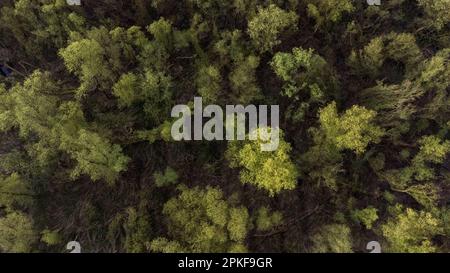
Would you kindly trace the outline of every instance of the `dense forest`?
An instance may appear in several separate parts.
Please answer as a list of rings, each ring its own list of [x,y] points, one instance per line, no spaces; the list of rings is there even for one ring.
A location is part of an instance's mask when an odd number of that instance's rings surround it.
[[[67,252],[66,243],[79,241],[83,252],[295,252],[367,252],[366,246],[369,241],[379,241],[383,252],[450,252],[450,0],[382,0],[380,5],[370,5],[366,0],[81,0],[81,5],[70,5],[64,0],[0,0],[0,252]],[[260,151],[257,140],[231,141],[176,141],[171,137],[172,108],[179,104],[192,106],[195,97],[202,97],[204,104],[227,105],[280,105],[280,142],[277,151]]]

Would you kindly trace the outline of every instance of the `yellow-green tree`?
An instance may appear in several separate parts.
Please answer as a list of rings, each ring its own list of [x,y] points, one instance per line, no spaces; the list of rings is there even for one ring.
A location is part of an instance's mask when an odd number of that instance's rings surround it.
[[[271,152],[261,150],[262,139],[254,141],[251,140],[231,142],[226,153],[227,158],[230,162],[230,166],[234,168],[240,168],[240,181],[245,184],[250,184],[267,191],[270,196],[277,194],[284,190],[293,190],[297,185],[298,170],[290,158],[291,145],[282,139],[282,133],[280,129],[280,140],[278,148],[275,151]],[[258,134],[262,134],[261,129],[257,129]]]
[[[263,53],[263,52],[272,51],[274,47],[280,44],[279,36],[285,31],[290,29],[295,30],[297,27],[298,17],[297,13],[285,11],[277,6],[272,4],[266,8],[260,7],[257,13],[248,23],[248,32],[257,50]]]
[[[180,193],[178,196],[171,199],[164,205],[163,213],[166,217],[169,238],[157,238],[150,243],[150,250],[157,252],[188,252],[193,253],[216,252],[246,252],[245,240],[250,227],[249,222],[250,218],[247,209],[241,206],[240,207],[232,206],[224,199],[223,192],[218,188],[208,186],[204,189],[198,187],[192,188],[188,188],[185,186],[179,186]]]
[[[388,248],[386,249],[390,252],[411,253],[426,253],[438,251],[437,247],[432,243],[432,239],[437,235],[443,234],[443,230],[440,221],[431,214],[430,212],[418,211],[408,208],[389,220],[381,227],[383,235],[386,239],[388,243]]]

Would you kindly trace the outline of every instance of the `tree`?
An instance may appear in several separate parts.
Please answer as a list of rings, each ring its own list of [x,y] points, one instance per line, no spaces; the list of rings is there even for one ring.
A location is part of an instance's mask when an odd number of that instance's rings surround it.
[[[109,91],[121,74],[127,70],[127,65],[137,59],[144,64],[148,63],[147,58],[156,57],[152,43],[146,37],[139,27],[134,26],[126,29],[120,27],[109,30],[104,27],[90,29],[85,35],[78,33],[72,33],[70,42],[68,46],[59,50],[59,55],[64,61],[67,70],[77,76],[80,81],[80,85],[76,92],[79,99],[88,93],[98,89],[102,91]],[[148,29],[153,32],[157,40],[153,43],[164,44],[165,40],[165,36],[159,32],[155,32],[159,29],[154,22]],[[158,63],[154,61],[154,65],[149,67],[153,67]],[[160,50],[165,50],[162,46]]]
[[[10,175],[5,177],[0,175],[0,206],[3,206],[9,209],[15,208],[16,206],[24,208],[29,207],[32,203],[33,199],[32,196],[32,192],[29,185],[22,179],[18,173],[14,173]]]
[[[278,149],[272,152],[261,151],[261,140],[254,141],[248,140],[243,142],[239,141],[231,142],[226,153],[226,156],[232,168],[241,168],[240,177],[240,181],[245,184],[251,184],[268,192],[271,197],[277,194],[284,190],[293,190],[297,185],[297,180],[298,172],[295,165],[291,160],[289,154],[291,150],[290,144],[281,138]],[[256,133],[261,134],[261,128]]]
[[[316,20],[316,28],[321,26],[330,22],[332,23],[336,23],[341,20],[343,14],[353,12],[355,8],[350,0],[309,0],[307,7],[308,11],[308,15],[312,17]]]
[[[173,97],[173,85],[171,77],[162,72],[147,69],[143,75],[136,75],[132,73],[124,74],[113,87],[113,93],[118,99],[119,106],[122,108],[135,106],[141,104],[140,108],[149,124],[155,125],[159,125],[166,120],[163,116],[169,116]]]
[[[270,208],[266,207],[261,207],[257,212],[256,225],[256,229],[259,231],[268,231],[272,229],[274,227],[281,225],[283,222],[283,216],[281,212],[277,211],[271,212]]]
[[[401,123],[409,119],[414,114],[418,111],[416,105],[415,105],[425,92],[425,90],[413,82],[407,80],[402,83],[397,85],[387,85],[379,81],[376,86],[364,90],[358,95],[360,103],[366,107],[375,111],[379,114],[377,118],[384,127],[388,129],[392,129],[389,134],[394,136],[397,132],[396,127],[400,127]]]
[[[196,81],[198,92],[201,96],[205,102],[212,102],[212,103],[216,102],[221,94],[221,86],[222,78],[219,69],[214,66],[210,65],[211,66],[203,66],[199,69]]]
[[[151,229],[149,216],[145,213],[147,212],[141,208],[137,210],[133,208],[128,208],[126,214],[126,219],[123,226],[125,233],[125,240],[124,247],[127,252],[133,253],[137,253],[144,252],[146,248],[146,242],[148,242],[150,238],[149,237],[151,233]]]
[[[15,124],[14,109],[14,101],[11,95],[8,94],[8,92],[5,87],[4,84],[0,84],[0,131],[4,132],[8,131],[13,128]]]
[[[73,42],[66,48],[60,51],[60,56],[63,58],[68,70],[76,75],[80,78],[81,85],[77,92],[78,96],[80,97],[92,90],[96,88],[98,84],[105,89],[114,82],[114,76],[107,62],[107,54],[103,46],[95,40],[83,39],[82,40]]]
[[[257,71],[260,64],[260,58],[254,55],[249,49],[248,42],[245,41],[242,33],[239,29],[232,31],[226,31],[222,33],[221,38],[214,46],[214,50],[220,57],[220,63],[223,67],[222,70],[230,70],[228,78],[232,91],[230,95],[230,100],[238,103],[247,104],[251,102],[262,98],[261,90],[258,84]]]
[[[163,187],[171,185],[176,184],[179,177],[175,170],[170,167],[167,167],[164,172],[164,173],[159,172],[155,172],[153,175],[154,180],[157,187]]]
[[[32,221],[29,216],[21,212],[15,211],[9,213],[4,217],[0,218],[0,252],[24,253],[29,252],[33,249],[33,244],[37,241],[38,237],[36,232],[34,229]]]
[[[7,129],[18,125],[21,137],[28,137],[31,133],[35,133],[41,136],[48,136],[51,126],[52,117],[56,115],[58,102],[58,99],[54,96],[48,95],[57,93],[57,85],[51,78],[49,73],[36,70],[25,80],[23,84],[18,84],[13,87],[6,96],[9,97],[9,113],[14,113],[13,117],[9,116],[8,122],[9,120],[10,124],[6,125]]]
[[[231,96],[232,96],[233,101],[243,104],[247,104],[253,101],[262,97],[260,88],[257,83],[256,70],[259,65],[259,58],[251,55],[247,57],[247,58],[240,62],[235,63],[233,70],[230,74],[229,79],[231,88],[233,92]]]
[[[308,92],[312,101],[316,100],[321,101],[325,95],[332,95],[338,89],[338,82],[336,78],[335,73],[332,69],[322,57],[314,53],[313,49],[306,50],[301,48],[294,48],[291,53],[276,53],[272,60],[271,65],[277,76],[285,82],[282,94],[291,98],[299,98],[301,92]]]
[[[42,230],[42,235],[40,240],[49,246],[52,246],[60,244],[62,239],[60,235],[57,231],[52,231],[47,229],[43,231]]]
[[[157,252],[189,252],[193,253],[214,252],[245,252],[246,250],[244,243],[249,227],[249,215],[246,207],[235,207],[230,205],[224,198],[221,190],[209,186],[204,189],[197,187],[190,189],[184,186],[179,186],[180,194],[176,197],[169,200],[164,206],[163,212],[166,216],[170,239],[164,238],[158,238],[152,241],[150,245],[151,250]]]
[[[323,226],[312,236],[312,240],[313,244],[312,251],[314,253],[352,253],[352,240],[350,230],[348,226],[341,224],[331,224]]]
[[[333,102],[319,111],[319,116],[320,128],[310,128],[313,138],[314,144],[301,158],[304,167],[302,170],[306,176],[315,180],[320,184],[324,183],[329,189],[337,190],[338,174],[342,168],[342,157],[341,152],[345,150],[351,150],[359,155],[363,154],[370,143],[378,143],[384,133],[381,128],[373,124],[377,113],[356,105],[346,111],[342,114],[338,114],[336,103]]]
[[[426,17],[427,24],[432,26],[439,30],[445,27],[450,21],[450,3],[445,0],[434,0],[436,1],[428,0],[418,0],[419,5],[424,9],[427,19]]]
[[[60,0],[48,1],[20,0],[15,2],[13,7],[5,5],[1,10],[1,25],[9,30],[8,32],[14,37],[16,46],[23,47],[23,51],[28,55],[41,60],[53,57],[55,49],[65,46],[70,32],[83,30],[85,25],[85,19],[80,15],[70,11],[65,0]]]
[[[436,252],[438,249],[433,245],[432,240],[434,236],[441,234],[443,232],[440,221],[437,219],[430,213],[422,211],[416,211],[407,207],[407,209],[389,220],[381,227],[383,235],[389,243],[388,252],[415,253],[423,253]]]
[[[114,183],[118,178],[121,171],[125,170],[130,159],[122,154],[122,148],[118,145],[111,143],[97,134],[83,129],[78,132],[78,137],[74,139],[71,139],[69,143],[63,142],[61,147],[68,152],[77,163],[70,176],[74,179],[78,178],[81,174],[87,174],[94,181],[103,179],[110,184]]]
[[[373,225],[373,223],[377,221],[379,217],[378,216],[378,211],[375,207],[370,206],[366,208],[361,210],[354,210],[352,214],[353,218],[359,223],[363,225],[368,229],[372,229]]]
[[[382,73],[386,71],[383,67],[388,61],[400,63],[405,67],[404,72],[400,69],[393,71],[394,73],[403,72],[400,76],[402,80],[414,74],[417,67],[423,60],[423,56],[421,51],[416,42],[415,36],[409,33],[397,33],[393,32],[372,39],[362,50],[357,51],[353,50],[348,60],[349,65],[351,66],[354,74],[367,76],[372,79],[376,79],[382,76],[391,77],[393,75],[386,75]]]
[[[258,51],[262,53],[273,50],[273,48],[281,43],[279,36],[285,31],[291,29],[295,30],[297,28],[298,16],[293,12],[287,12],[272,4],[265,8],[259,7],[256,15],[248,22],[248,33]]]
[[[359,106],[354,106],[346,111],[340,116],[337,111],[336,103],[331,103],[320,111],[319,118],[321,126],[321,130],[324,134],[326,139],[335,145],[338,150],[348,149],[353,151],[358,154],[362,154],[368,145],[372,142],[376,143],[379,142],[384,133],[382,129],[372,123],[377,113]]]
[[[330,99],[337,97],[336,94],[339,88],[339,82],[336,77],[336,73],[321,56],[315,54],[313,49],[306,50],[301,48],[294,48],[291,53],[277,52],[273,58],[271,64],[272,68],[279,78],[284,81],[282,94],[290,98],[292,102],[287,112],[294,122],[299,122],[303,121],[307,113],[314,112],[313,105],[321,104]]]
[[[449,97],[448,92],[446,92],[449,85],[448,80],[450,77],[450,62],[448,61],[450,58],[450,48],[446,48],[437,52],[432,58],[424,60],[418,70],[420,74],[417,80],[421,87],[425,90],[432,91],[435,93],[433,97],[424,108],[421,114],[424,118],[432,119],[435,120],[441,124],[445,124],[447,121],[443,116],[450,112],[448,105]]]
[[[450,151],[450,141],[443,141],[436,136],[424,136],[418,141],[419,147],[419,151],[411,161],[411,165],[401,169],[395,169],[387,170],[380,175],[389,182],[393,190],[409,194],[419,203],[428,208],[433,208],[436,204],[439,198],[439,192],[440,190],[437,184],[430,183],[436,178],[434,169],[428,165],[431,163],[438,164],[443,163],[447,155]]]

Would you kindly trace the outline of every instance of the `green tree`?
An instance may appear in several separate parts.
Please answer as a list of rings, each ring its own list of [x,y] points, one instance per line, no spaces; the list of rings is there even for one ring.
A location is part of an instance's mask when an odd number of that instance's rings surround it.
[[[314,253],[352,253],[352,240],[350,230],[348,226],[341,224],[331,224],[323,226],[312,236],[312,240],[313,246],[311,250]]]
[[[424,9],[427,19],[427,24],[432,26],[439,30],[445,27],[450,21],[450,5],[449,1],[443,0],[418,0],[419,5]]]
[[[85,24],[85,19],[74,12],[71,12],[65,0],[54,0],[50,1],[40,0],[17,0],[12,7],[7,5],[1,9],[0,23],[15,39],[14,45],[22,48],[27,55],[42,60],[54,55],[53,50],[65,46],[70,32],[75,31],[83,31]]]
[[[0,205],[10,209],[16,206],[23,207],[29,207],[32,203],[33,199],[32,196],[32,192],[29,185],[22,179],[18,173],[14,173],[10,175],[5,177],[0,175]]]
[[[362,154],[370,143],[374,142],[375,143],[379,142],[384,133],[382,129],[372,123],[377,113],[359,106],[354,106],[347,110],[341,115],[338,114],[336,104],[333,102],[321,110],[319,115],[320,129],[323,133],[327,141],[334,144],[338,150],[348,149],[353,151],[358,154]]]
[[[47,229],[43,231],[42,232],[41,241],[48,245],[49,246],[59,245],[61,243],[62,239],[61,235],[57,232],[59,231],[52,231]]]
[[[393,61],[401,64],[405,66],[403,75],[400,75],[401,80],[413,75],[416,70],[418,65],[422,62],[423,58],[422,51],[418,46],[414,35],[409,33],[397,33],[393,32],[372,39],[362,50],[353,50],[349,58],[348,63],[353,68],[353,73],[370,77],[372,79],[377,79],[383,76],[392,76],[383,74],[385,70],[383,65],[388,61]],[[392,72],[403,72],[402,70]]]
[[[351,0],[309,0],[307,7],[308,11],[308,15],[312,17],[316,20],[316,28],[321,26],[330,22],[332,23],[336,23],[340,21],[344,13],[348,13],[352,12],[356,9],[353,5]]]
[[[167,167],[164,172],[165,173],[159,172],[155,172],[153,175],[154,180],[157,187],[163,187],[171,185],[176,184],[179,177],[178,176],[178,175],[174,169],[170,167]]]
[[[259,7],[257,13],[248,23],[248,32],[255,46],[261,53],[274,50],[272,49],[281,43],[279,36],[285,31],[290,29],[295,30],[297,27],[298,15],[293,12],[287,12],[272,4],[265,8]]]
[[[249,227],[249,215],[246,207],[235,207],[230,205],[224,198],[221,190],[217,188],[209,187],[203,189],[196,187],[190,189],[184,186],[180,186],[180,195],[169,200],[164,206],[163,212],[167,217],[167,222],[170,239],[162,238],[158,238],[152,241],[150,245],[151,250],[157,252],[245,252],[246,248],[244,244]]]
[[[253,141],[239,141],[231,142],[225,155],[229,161],[232,168],[241,168],[240,177],[240,181],[245,184],[248,183],[266,191],[272,196],[279,193],[283,190],[293,190],[297,185],[298,172],[289,155],[291,148],[290,144],[281,138],[278,149],[272,152],[261,151],[261,140]],[[260,128],[257,133],[262,133]]]
[[[205,102],[213,102],[211,103],[217,102],[222,90],[221,89],[222,78],[219,69],[212,65],[208,66],[203,66],[199,69],[196,81],[198,92],[201,96]]]
[[[61,147],[68,152],[77,163],[70,176],[74,179],[83,174],[87,174],[94,181],[102,179],[111,184],[117,180],[121,171],[125,170],[130,159],[122,154],[122,149],[119,145],[113,144],[96,133],[81,129],[78,133],[78,137],[70,140],[72,142],[63,142]]]
[[[430,213],[422,211],[416,211],[407,207],[407,209],[385,223],[382,227],[382,232],[389,244],[388,251],[390,252],[413,253],[424,253],[435,252],[439,249],[433,245],[432,241],[433,237],[443,233],[440,221],[437,219]]]
[[[311,178],[319,184],[323,184],[331,189],[336,190],[339,179],[338,175],[342,168],[342,157],[341,152],[345,150],[353,150],[357,155],[362,155],[370,143],[378,143],[385,132],[373,123],[377,113],[356,105],[346,111],[342,114],[338,114],[336,103],[334,102],[319,110],[319,116],[320,128],[310,128],[314,143],[304,155],[302,155],[301,160],[303,167],[304,176]]]
[[[304,121],[305,116],[309,113],[314,112],[313,105],[323,104],[330,99],[336,98],[339,87],[339,82],[333,69],[326,61],[326,60],[317,54],[315,54],[313,49],[306,50],[301,48],[293,48],[292,53],[288,53],[280,52],[276,53],[272,60],[271,64],[272,68],[279,78],[284,81],[282,94],[290,98],[292,102],[287,111],[287,115],[295,122],[299,122]]]
[[[432,91],[434,94],[433,98],[427,103],[420,115],[426,118],[435,120],[441,124],[445,124],[448,120],[444,117],[450,112],[448,105],[449,97],[447,90],[450,84],[448,80],[450,77],[450,62],[448,61],[450,58],[450,48],[446,48],[439,51],[431,58],[424,60],[418,70],[419,72],[419,76],[417,76],[417,81],[423,90]]]
[[[127,252],[134,253],[144,252],[146,248],[146,244],[150,239],[151,230],[150,221],[149,217],[145,210],[141,209],[137,210],[133,208],[128,208],[126,214],[126,219],[123,225],[124,230],[126,235],[125,240],[124,247]]]
[[[338,87],[338,82],[333,70],[322,57],[314,53],[313,49],[306,50],[301,48],[294,48],[291,53],[276,53],[272,60],[271,65],[277,76],[285,82],[283,89],[283,94],[291,98],[298,98],[302,92],[308,93],[312,101],[316,100],[321,101],[325,95],[332,95]]]
[[[88,93],[98,89],[102,91],[109,91],[121,74],[127,70],[127,64],[137,59],[141,62],[146,63],[145,59],[141,56],[144,54],[149,57],[154,56],[152,52],[152,45],[143,32],[138,27],[134,26],[126,29],[120,27],[110,30],[104,27],[90,29],[84,36],[79,33],[73,33],[68,46],[59,50],[59,54],[62,58],[68,70],[79,78],[80,82],[80,86],[77,90],[77,96],[80,98]],[[161,40],[165,40],[163,37],[155,36]],[[163,43],[163,41],[158,42]]]
[[[370,206],[366,208],[361,210],[354,210],[352,213],[353,218],[359,223],[363,225],[368,229],[372,229],[373,225],[373,223],[377,221],[379,219],[378,215],[378,211],[375,207]]]
[[[9,213],[4,217],[0,218],[0,249],[2,252],[23,253],[30,252],[33,248],[33,244],[37,241],[38,237],[37,233],[34,229],[32,221],[29,216],[21,212],[15,211]]]
[[[421,204],[427,208],[431,208],[435,206],[439,198],[439,192],[440,190],[437,184],[431,183],[436,179],[435,172],[430,163],[437,164],[443,163],[447,155],[450,151],[450,141],[443,141],[436,136],[424,136],[418,142],[419,146],[419,150],[412,160],[410,166],[400,169],[395,169],[387,170],[380,175],[389,182],[393,190],[409,194]]]
[[[360,103],[366,107],[375,111],[379,114],[377,118],[383,126],[389,130],[389,134],[395,136],[398,134],[398,129],[402,123],[410,119],[412,115],[416,113],[418,109],[415,105],[425,92],[425,90],[418,85],[408,80],[407,80],[400,84],[387,85],[379,81],[376,86],[364,90],[358,95]]]
[[[256,229],[259,231],[266,231],[270,230],[274,227],[281,225],[283,222],[283,216],[281,212],[277,211],[271,212],[270,208],[266,207],[262,207],[257,211],[256,222]]]
[[[173,97],[173,84],[170,76],[166,75],[165,73],[152,70],[148,70],[142,75],[136,75],[132,73],[124,74],[113,87],[113,93],[118,98],[119,106],[123,108],[141,104],[141,108],[146,120],[153,125],[159,125],[166,120],[163,116],[169,116]]]
[[[258,57],[250,55],[247,58],[240,62],[237,62],[229,76],[230,86],[233,92],[231,96],[232,96],[233,101],[244,104],[247,104],[253,101],[262,97],[260,89],[257,82],[256,73],[260,61]]]

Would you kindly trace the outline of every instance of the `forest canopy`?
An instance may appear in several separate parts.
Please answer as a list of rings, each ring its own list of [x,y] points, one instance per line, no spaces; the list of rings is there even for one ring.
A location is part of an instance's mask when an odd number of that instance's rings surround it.
[[[80,5],[69,5],[66,0],[1,0],[0,5],[0,252],[66,252],[66,243],[75,240],[81,244],[83,252],[320,252],[365,252],[368,241],[379,241],[383,252],[450,252],[450,0],[406,0],[384,1],[378,6],[355,0],[82,0]],[[230,141],[175,141],[171,135],[171,110],[176,104],[192,107],[195,97],[201,97],[204,104],[225,105],[279,105],[280,146],[274,151],[260,151],[258,140]]]

